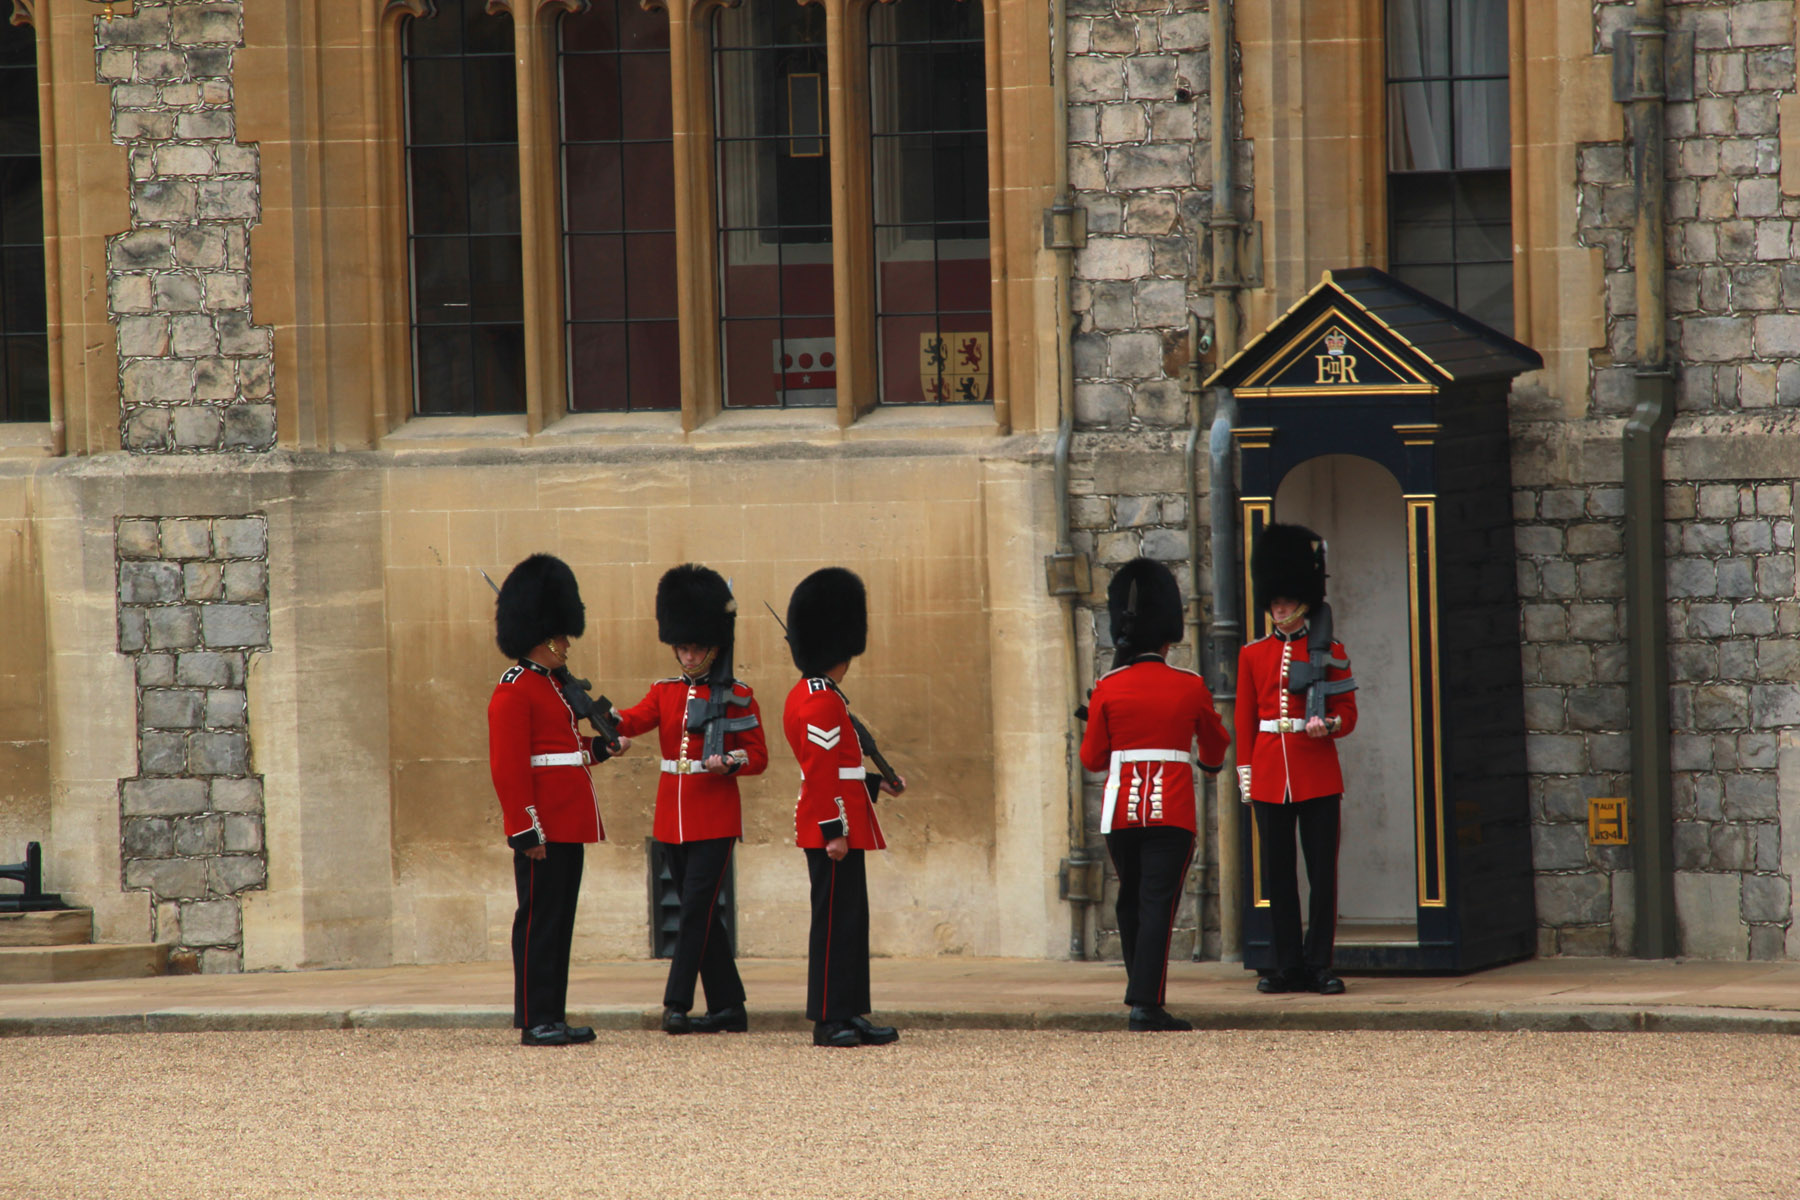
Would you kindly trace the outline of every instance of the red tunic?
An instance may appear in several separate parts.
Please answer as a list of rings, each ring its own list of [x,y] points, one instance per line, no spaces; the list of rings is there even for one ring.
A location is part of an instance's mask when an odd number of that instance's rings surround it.
[[[1343,793],[1343,780],[1333,739],[1350,734],[1356,726],[1357,710],[1353,690],[1326,697],[1326,715],[1341,718],[1341,725],[1329,738],[1310,738],[1304,731],[1305,696],[1287,691],[1287,665],[1293,658],[1307,655],[1305,628],[1287,638],[1278,632],[1250,643],[1240,650],[1235,718],[1239,762],[1251,768],[1251,798],[1257,802],[1286,803]],[[1351,679],[1348,655],[1341,643],[1333,641],[1330,651],[1332,659],[1345,665],[1327,667],[1327,681]],[[1261,721],[1290,718],[1299,722],[1291,732],[1263,732]]]
[[[1162,825],[1196,831],[1193,746],[1198,742],[1198,766],[1212,773],[1220,770],[1231,736],[1215,711],[1213,698],[1202,677],[1153,656],[1106,673],[1095,685],[1089,703],[1089,716],[1080,751],[1082,763],[1089,771],[1108,771],[1106,798],[1102,814],[1102,832]]]
[[[517,850],[545,842],[588,843],[605,840],[588,765],[593,757],[592,738],[579,734],[577,719],[546,670],[536,664],[522,662],[508,669],[497,684],[488,707],[491,776],[503,812],[503,833]],[[532,758],[545,755],[580,756],[580,760],[533,766]]]
[[[801,768],[802,780],[795,816],[797,845],[803,848],[823,848],[832,836],[847,836],[850,849],[885,849],[885,845],[866,785],[860,744],[850,722],[847,701],[827,678],[802,678],[789,693],[784,707],[784,732]]]
[[[707,773],[699,764],[704,736],[685,732],[687,701],[711,696],[710,685],[677,677],[657,681],[639,704],[621,712],[618,725],[621,735],[633,737],[658,728],[662,762],[653,827],[653,838],[667,844],[742,836],[741,803],[736,776],[760,774],[766,767],[769,759],[762,727],[726,734],[723,742],[728,758],[734,750],[743,750],[743,766],[729,775]],[[737,682],[733,694],[751,699],[747,708],[729,708],[730,716],[761,717],[750,686]]]

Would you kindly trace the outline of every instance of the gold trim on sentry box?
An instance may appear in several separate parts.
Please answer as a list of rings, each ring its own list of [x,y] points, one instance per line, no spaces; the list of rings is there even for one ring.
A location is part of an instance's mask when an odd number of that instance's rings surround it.
[[[1272,387],[1266,381],[1292,366],[1295,359],[1290,357],[1298,348],[1314,340],[1322,327],[1335,323],[1349,326],[1397,376],[1414,380],[1414,384],[1396,384],[1373,390],[1380,391],[1416,390],[1421,387],[1436,392],[1436,386],[1417,370],[1381,345],[1380,341],[1348,314],[1333,307],[1327,309],[1264,361],[1263,365],[1246,378],[1243,385],[1233,389],[1235,395],[1248,395],[1247,389]],[[1327,392],[1343,391],[1348,393],[1349,389],[1323,388]],[[1298,392],[1297,388],[1284,391]]]
[[[1416,853],[1419,907],[1445,907],[1447,903],[1447,866],[1445,856],[1445,811],[1442,778],[1442,719],[1439,688],[1438,601],[1435,555],[1435,496],[1410,495],[1405,498],[1407,506],[1408,579],[1412,653]],[[1428,743],[1432,752],[1430,790],[1434,799],[1436,864],[1435,881],[1426,874],[1427,774],[1423,754]],[[1431,727],[1426,730],[1423,719],[1427,688],[1431,704]],[[1425,538],[1425,563],[1420,562],[1420,534]],[[1421,611],[1422,602],[1430,605],[1429,624]],[[1421,595],[1421,582],[1427,590]]]

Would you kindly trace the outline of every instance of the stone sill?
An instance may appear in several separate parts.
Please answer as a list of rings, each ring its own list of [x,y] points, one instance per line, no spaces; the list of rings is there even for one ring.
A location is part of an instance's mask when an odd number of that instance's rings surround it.
[[[0,424],[0,458],[46,457],[53,454],[50,423],[6,422]]]
[[[538,446],[568,448],[583,445],[692,446],[718,448],[736,445],[776,445],[795,442],[873,442],[904,439],[987,438],[1003,436],[991,405],[877,407],[845,430],[838,427],[836,408],[727,409],[694,430],[683,432],[680,412],[571,414],[530,435],[523,415],[416,417],[379,439],[380,450],[429,452]]]

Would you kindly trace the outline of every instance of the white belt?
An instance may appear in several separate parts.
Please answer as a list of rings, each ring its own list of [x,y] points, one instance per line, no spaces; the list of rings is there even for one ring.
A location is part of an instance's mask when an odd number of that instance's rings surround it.
[[[839,780],[851,780],[862,781],[866,779],[868,773],[864,767],[840,767],[838,774]]]
[[[1307,722],[1305,718],[1293,717],[1295,718],[1264,719],[1259,722],[1259,732],[1272,733],[1299,733],[1304,732]]]
[[[574,752],[539,754],[530,756],[530,766],[535,767],[544,767],[574,765],[587,765],[588,755],[582,751]]]
[[[1112,817],[1120,782],[1121,766],[1128,763],[1147,762],[1163,762],[1180,763],[1192,766],[1194,761],[1191,752],[1163,749],[1136,749],[1112,751],[1103,803],[1101,833],[1111,833]]]

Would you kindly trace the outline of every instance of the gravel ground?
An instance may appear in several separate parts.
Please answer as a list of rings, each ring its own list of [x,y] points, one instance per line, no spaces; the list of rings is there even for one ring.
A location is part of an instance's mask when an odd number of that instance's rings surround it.
[[[586,1196],[680,1200],[684,1197],[1259,1197],[1800,1197],[1800,1039],[1755,1035],[1360,1033],[1208,1033],[1155,1035],[908,1031],[894,1048],[818,1051],[792,1033],[673,1039],[646,1033],[603,1033],[595,1046],[526,1050],[500,1031],[370,1031],[23,1038],[0,1041],[0,1195],[28,1200],[131,1198]]]

